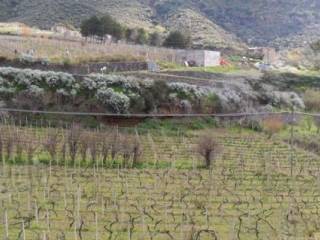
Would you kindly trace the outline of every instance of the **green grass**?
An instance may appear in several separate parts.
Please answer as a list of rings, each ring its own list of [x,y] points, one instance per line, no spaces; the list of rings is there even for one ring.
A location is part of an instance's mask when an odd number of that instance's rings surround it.
[[[233,65],[228,66],[224,66],[206,67],[187,67],[173,63],[169,62],[161,62],[157,63],[160,65],[161,70],[166,71],[170,70],[179,71],[189,71],[198,72],[217,73],[231,73],[236,72],[241,70],[241,69]]]
[[[179,119],[173,119],[163,120],[153,119],[147,120],[137,126],[137,128],[141,133],[150,131],[157,132],[162,131],[169,135],[187,135],[191,132],[195,130],[199,130],[210,129],[217,127],[217,124],[214,118],[206,117],[208,118],[189,119],[191,118]]]

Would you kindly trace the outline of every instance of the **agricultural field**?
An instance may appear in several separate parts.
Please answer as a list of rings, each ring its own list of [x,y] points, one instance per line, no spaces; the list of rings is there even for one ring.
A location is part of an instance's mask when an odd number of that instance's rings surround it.
[[[142,60],[165,61],[173,61],[175,58],[175,51],[169,49],[138,45],[132,45],[124,43],[100,43],[96,41],[62,40],[46,37],[10,36],[4,35],[0,35],[0,57],[11,59],[14,59],[21,55],[25,55],[32,49],[34,59],[41,59],[49,61],[51,63],[56,63],[75,64],[98,61],[131,61]],[[18,56],[15,53],[15,49],[18,52]]]
[[[219,126],[194,129],[154,128],[119,128],[83,129],[77,125],[61,128],[30,126],[5,122],[1,124],[0,211],[1,221],[0,234],[5,239],[265,239],[316,239],[320,231],[319,208],[319,178],[320,156],[288,143],[283,140],[291,134],[299,134],[308,130],[307,120],[298,125],[282,126],[274,120],[265,121],[265,133],[232,126]],[[213,136],[218,150],[214,152],[213,160],[210,166],[206,166],[201,149],[205,149],[204,136]],[[317,128],[311,123],[310,136],[317,135]],[[281,132],[276,131],[280,125]]]

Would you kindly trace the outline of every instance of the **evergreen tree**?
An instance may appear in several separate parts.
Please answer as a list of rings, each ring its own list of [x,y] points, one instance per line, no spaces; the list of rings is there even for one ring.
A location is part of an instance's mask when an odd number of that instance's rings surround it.
[[[110,16],[106,15],[100,18],[96,16],[94,16],[88,19],[83,21],[81,25],[81,34],[84,36],[97,36],[102,37],[108,34],[112,36],[117,39],[121,39],[124,35],[124,31],[122,26],[115,20]]]
[[[124,35],[124,31],[122,26],[115,20],[109,15],[106,15],[101,18],[101,22],[104,36],[105,35],[108,34],[116,38],[117,39],[122,39]]]
[[[137,33],[137,37],[135,41],[138,44],[146,44],[148,41],[148,35],[146,31],[142,28],[141,28],[139,29],[138,29]]]
[[[163,44],[165,47],[178,48],[182,49],[189,48],[191,44],[191,39],[189,35],[185,35],[182,33],[178,31],[172,31],[165,40],[164,44]]]
[[[83,21],[81,24],[81,34],[86,37],[91,36],[103,36],[103,31],[101,21],[97,16],[92,16],[92,17],[88,19]]]
[[[153,46],[161,46],[162,44],[162,39],[161,35],[157,32],[153,32],[155,33],[150,34],[149,39],[149,44]]]

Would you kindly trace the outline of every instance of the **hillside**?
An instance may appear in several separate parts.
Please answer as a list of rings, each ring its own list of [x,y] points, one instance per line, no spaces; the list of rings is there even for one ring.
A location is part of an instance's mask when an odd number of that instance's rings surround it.
[[[320,6],[320,2],[316,0],[255,0],[255,2],[244,0],[146,0],[60,0],[1,0],[0,5],[0,21],[19,21],[29,24],[47,28],[58,22],[70,22],[78,26],[80,20],[94,14],[102,14],[108,12],[123,23],[130,26],[143,27],[149,29],[164,29],[161,27],[189,29],[199,39],[194,39],[196,44],[201,43],[207,45],[216,44],[220,47],[239,46],[240,42],[235,36],[252,45],[295,46],[302,45],[320,36],[319,32],[313,30],[320,24],[320,15],[317,10]]]

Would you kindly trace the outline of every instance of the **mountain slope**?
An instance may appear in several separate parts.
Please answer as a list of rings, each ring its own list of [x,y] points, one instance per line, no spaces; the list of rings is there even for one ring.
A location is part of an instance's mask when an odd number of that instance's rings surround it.
[[[316,28],[316,25],[320,23],[320,16],[319,12],[320,6],[320,1],[316,0],[255,0],[251,1],[245,0],[215,0],[211,1],[207,0],[200,8],[211,20],[215,21],[227,30],[236,34],[250,43],[261,45],[272,43],[277,40],[280,45],[285,45],[298,35],[303,35],[302,39],[307,41],[314,36],[314,33],[304,31],[307,28]]]
[[[172,13],[167,16],[166,20],[162,21],[167,28],[178,29],[184,32],[190,32],[191,34],[194,45],[205,46],[211,48],[217,48],[219,49],[224,48],[235,49],[239,50],[244,48],[245,46],[236,36],[226,31],[222,28],[199,13],[190,9],[186,8],[187,9],[182,9]]]
[[[206,36],[206,39],[196,41],[197,43],[202,41],[206,43],[228,43],[226,47],[240,44],[235,35],[251,45],[271,45],[276,46],[299,45],[303,42],[307,42],[320,37],[320,32],[313,29],[319,29],[320,21],[320,0],[197,0],[81,0],[0,0],[0,21],[18,21],[47,28],[55,23],[67,21],[79,26],[80,20],[94,14],[110,13],[121,22],[130,26],[151,29],[158,25],[170,28],[175,28],[183,26],[182,30],[187,28],[197,36]]]

